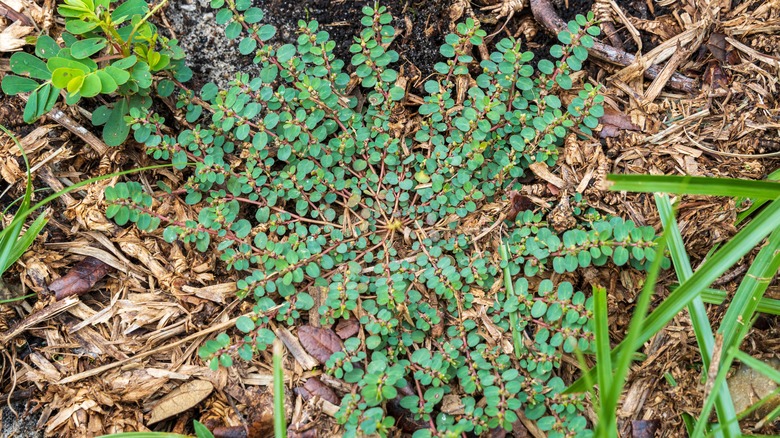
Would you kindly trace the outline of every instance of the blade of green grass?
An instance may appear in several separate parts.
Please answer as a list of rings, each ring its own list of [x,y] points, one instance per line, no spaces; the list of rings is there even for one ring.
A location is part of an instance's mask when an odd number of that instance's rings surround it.
[[[664,193],[742,197],[770,200],[780,197],[780,183],[776,182],[746,180],[740,179],[661,175],[608,175],[608,180],[614,182],[609,190],[654,193]]]
[[[674,216],[673,208],[668,196],[664,194],[655,196],[656,203],[665,232],[668,236],[670,255],[679,281],[683,283],[691,277],[693,273],[680,231]],[[705,370],[709,370],[715,342],[710,322],[701,296],[696,296],[688,306],[688,310]],[[713,388],[716,395],[716,411],[720,422],[726,424],[731,419],[736,418],[736,414],[729,390],[724,381],[720,386]],[[739,423],[735,423],[724,431],[724,436],[740,436]]]
[[[774,422],[775,419],[779,416],[780,416],[780,405],[778,405],[768,414],[763,418],[756,424],[756,428],[760,428],[761,426],[765,424]]]
[[[753,404],[738,415],[738,419],[741,420],[749,416],[758,409],[767,404],[771,402],[776,402],[778,396],[780,396],[780,388],[777,388],[765,396],[757,402]]]
[[[595,411],[600,411],[601,402],[596,391],[596,387],[591,377],[591,374],[587,372],[588,368],[587,363],[585,356],[582,351],[578,348],[575,349],[575,354],[577,358],[580,369],[584,372],[583,376],[585,384],[587,390],[591,395],[591,402],[592,406]]]
[[[723,358],[719,365],[720,370],[727,372],[731,367],[733,359],[740,356],[738,349],[753,323],[759,300],[780,268],[780,229],[776,229],[770,235],[766,245],[759,252],[741,283],[721,322],[718,332],[723,338],[723,350],[737,352]],[[731,419],[724,419],[719,416],[721,431],[725,424],[729,429],[738,425],[738,416]],[[699,421],[706,419],[709,414],[709,409],[706,403]],[[727,385],[724,379],[721,385]],[[733,411],[733,402],[731,407]]]
[[[509,264],[509,249],[508,245],[502,243],[500,247],[501,258],[504,263],[503,274],[508,301],[514,301],[516,295],[515,295]],[[515,356],[519,359],[523,351],[522,347],[523,347],[521,334],[518,328],[519,324],[517,311],[509,312],[510,322],[510,326],[515,354]]]
[[[723,290],[708,288],[702,292],[702,298],[705,303],[710,304],[721,305],[728,298],[729,293]],[[773,315],[780,315],[780,300],[764,297],[763,297],[758,301],[757,308],[757,312]],[[673,291],[680,286],[678,284],[670,285],[670,290]]]
[[[692,436],[693,431],[695,428],[695,421],[693,417],[689,414],[685,412],[684,411],[681,415],[685,425],[686,431],[688,435],[688,436]]]
[[[613,354],[617,354],[624,349],[628,349],[632,351],[638,350],[641,345],[657,333],[697,296],[753,248],[780,223],[780,200],[773,201],[746,226],[699,268],[692,276],[673,292],[646,319],[642,332],[632,344],[628,344],[626,340],[622,342],[613,350]],[[581,392],[585,389],[582,377],[564,391],[568,393]]]
[[[780,371],[768,364],[741,351],[734,349],[735,351],[733,358],[738,360],[743,364],[748,366],[764,375],[779,384],[780,384]]]
[[[26,180],[25,193],[22,201],[11,223],[3,230],[4,234],[0,234],[0,269],[0,275],[5,272],[8,267],[19,258],[13,258],[13,255],[19,253],[19,245],[17,245],[24,223],[28,215],[24,213],[28,209],[31,202],[33,190],[29,163],[24,150],[16,136],[0,124],[0,129],[8,135],[14,142],[19,149],[24,161],[26,169]],[[24,252],[25,247],[21,252]]]
[[[707,420],[719,396],[720,391],[716,390],[723,385],[727,385],[726,381],[726,377],[729,371],[728,367],[721,367],[712,383],[710,392],[708,395],[701,413],[696,423],[696,427],[690,437],[703,437],[705,428],[708,424]],[[719,432],[725,424],[727,426],[726,430],[732,429],[735,426],[739,427],[736,415],[733,417],[725,420],[725,423],[719,425]],[[730,362],[733,358],[736,350],[732,349],[725,354],[725,359]]]
[[[597,363],[601,365],[597,374],[597,382],[600,394],[600,405],[598,413],[599,422],[596,426],[596,437],[615,435],[617,431],[616,416],[606,403],[606,397],[613,382],[611,351],[608,326],[607,294],[605,287],[594,287],[593,293],[594,301],[594,312],[593,327],[596,358]]]
[[[634,310],[627,334],[623,342],[627,345],[636,347],[632,348],[625,348],[616,355],[614,376],[610,370],[600,370],[598,374],[612,377],[607,386],[606,395],[602,391],[601,402],[601,411],[616,423],[616,415],[618,403],[632,362],[634,353],[644,341],[637,342],[640,336],[655,288],[663,259],[661,255],[665,252],[667,238],[665,233],[658,241],[657,255],[648,270],[646,280]],[[617,437],[617,428],[609,429],[599,435],[600,430],[597,426],[597,436],[605,437]],[[610,355],[606,351],[603,355]]]
[[[752,320],[758,306],[759,301],[763,296],[767,288],[776,275],[780,266],[780,229],[775,229],[770,235],[766,243],[754,260],[740,284],[729,306],[718,330],[724,336],[724,350],[733,347],[738,348],[750,328],[748,322]],[[726,367],[730,364],[722,364]]]
[[[15,242],[11,251],[8,257],[3,265],[0,265],[0,273],[4,273],[15,261],[19,259],[32,244],[45,225],[48,223],[48,218],[43,215],[37,217],[22,236]]]
[[[9,303],[23,300],[37,295],[34,293],[14,298],[8,299],[0,300],[0,304],[5,304]]]
[[[286,438],[287,434],[286,419],[286,411],[284,405],[284,377],[282,364],[283,350],[282,343],[279,339],[275,339],[273,345],[273,375],[274,419],[274,434],[275,438]]]
[[[761,207],[766,203],[766,200],[754,200],[752,204],[748,209],[737,214],[737,219],[735,225],[739,224]],[[773,172],[767,176],[766,180],[772,181],[776,181],[780,180],[780,169],[778,169]],[[749,198],[740,197],[735,200],[736,208],[740,208],[741,204],[745,202]]]
[[[100,176],[81,181],[66,188],[45,198],[31,207],[24,210],[19,210],[7,227],[0,231],[0,243],[10,235],[14,235],[12,232],[15,226],[21,227],[26,219],[31,213],[63,195],[80,189],[92,183],[119,176],[164,168],[172,167],[174,164],[161,164],[128,170]]]
[[[193,420],[193,424],[195,432],[197,438],[215,438],[212,432],[208,430],[208,428],[197,420]]]
[[[734,347],[732,347],[724,359],[730,363],[734,360],[737,359],[745,365],[763,374],[778,383],[780,383],[780,371],[762,361],[758,360]],[[739,419],[743,418],[766,402],[764,400],[772,394],[761,400],[739,415]],[[701,413],[701,417],[705,418],[711,410],[712,406],[705,403],[705,406]],[[729,367],[723,367],[719,370],[718,377],[722,374],[725,376],[729,371]],[[712,429],[712,433],[720,431],[722,425],[717,425]],[[780,392],[780,389],[773,391],[773,393]],[[692,434],[689,436],[702,436]],[[761,436],[759,435],[750,435],[753,436]]]

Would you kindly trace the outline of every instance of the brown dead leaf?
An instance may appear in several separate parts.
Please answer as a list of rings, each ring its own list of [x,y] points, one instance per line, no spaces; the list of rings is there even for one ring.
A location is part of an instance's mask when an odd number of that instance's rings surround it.
[[[218,426],[211,431],[215,438],[246,438],[248,435],[245,427],[241,426]]]
[[[333,330],[324,328],[317,328],[307,325],[298,328],[298,337],[305,350],[322,364],[326,362],[330,357],[334,353],[342,350],[341,341],[338,336]]]
[[[87,292],[100,280],[109,272],[110,266],[95,258],[91,257],[87,257],[75,265],[66,275],[55,280],[49,285],[49,289],[54,292],[57,300],[61,300],[70,296],[83,294]]]
[[[202,380],[193,380],[183,384],[162,398],[158,404],[152,409],[150,419],[147,424],[150,425],[183,412],[197,405],[207,397],[212,391],[214,387],[210,382]]]
[[[293,429],[289,430],[288,435],[289,438],[316,438],[319,436],[318,429],[314,427],[303,430],[297,430]]]
[[[705,46],[712,54],[714,58],[718,60],[720,64],[725,64],[727,61],[727,48],[728,44],[726,41],[726,35],[722,33],[718,32],[713,32],[710,36]]]
[[[620,111],[618,111],[610,107],[605,106],[604,110],[604,114],[600,120],[600,123],[602,127],[599,133],[599,138],[613,138],[619,136],[621,131],[625,130],[634,131],[639,131],[640,127],[632,122],[628,115]]]
[[[532,209],[534,205],[531,199],[517,191],[512,190],[508,193],[510,200],[509,211],[507,214],[506,219],[510,221],[514,221],[519,213],[528,210]]]
[[[350,318],[345,320],[341,319],[337,324],[335,330],[338,336],[343,340],[345,340],[356,335],[358,333],[360,326],[358,320],[351,315]]]
[[[311,397],[317,396],[334,404],[339,405],[341,401],[334,391],[329,387],[323,383],[318,378],[314,377],[315,378],[310,378],[305,382],[304,386],[298,388],[298,392],[307,402]]]
[[[632,434],[632,438],[653,438],[656,432],[660,426],[660,420],[632,420],[631,423]]]
[[[640,127],[632,122],[630,116],[622,112],[606,106],[604,108],[604,115],[600,119],[600,123],[607,125],[612,125],[623,130],[640,131]]]

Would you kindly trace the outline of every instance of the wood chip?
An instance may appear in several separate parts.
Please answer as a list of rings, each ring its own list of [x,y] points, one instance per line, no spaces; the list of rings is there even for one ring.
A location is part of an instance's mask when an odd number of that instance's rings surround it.
[[[296,336],[295,337],[287,328],[281,327],[276,330],[276,334],[282,341],[298,363],[299,363],[304,370],[310,370],[318,366],[321,363],[315,358],[306,352]]]
[[[150,425],[183,412],[197,405],[210,395],[214,388],[210,382],[203,380],[194,380],[183,384],[162,398],[158,404],[152,409],[150,419],[147,424]]]
[[[552,184],[558,188],[562,188],[566,185],[565,181],[556,175],[549,171],[549,167],[546,163],[542,162],[536,162],[529,166],[530,170],[539,178]]]

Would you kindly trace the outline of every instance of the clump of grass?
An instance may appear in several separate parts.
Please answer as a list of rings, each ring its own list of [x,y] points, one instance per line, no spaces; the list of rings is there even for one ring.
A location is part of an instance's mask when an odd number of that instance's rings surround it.
[[[655,196],[665,232],[664,236],[680,283],[647,317],[647,301],[656,282],[657,266],[651,268],[626,337],[618,346],[610,351],[606,320],[606,302],[603,289],[595,292],[595,332],[597,365],[566,390],[572,392],[594,389],[593,374],[597,375],[599,420],[595,434],[600,437],[616,436],[616,406],[623,387],[628,366],[641,345],[660,331],[679,312],[687,307],[694,328],[704,370],[716,370],[716,377],[706,384],[709,392],[698,420],[686,419],[690,427],[690,436],[697,437],[714,434],[725,437],[742,436],[739,423],[725,379],[734,359],[738,359],[774,379],[780,379],[780,374],[738,350],[751,328],[762,303],[771,311],[772,305],[762,297],[780,268],[780,209],[780,184],[775,182],[696,177],[611,175],[612,190],[746,197],[753,199],[759,207],[751,210],[753,217],[732,239],[715,252],[694,272],[691,267],[668,196]],[[763,241],[762,247],[739,286],[717,330],[714,334],[704,306],[705,297],[713,301],[725,295],[708,289],[711,284]],[[709,422],[709,416],[714,406],[719,421],[716,425]]]

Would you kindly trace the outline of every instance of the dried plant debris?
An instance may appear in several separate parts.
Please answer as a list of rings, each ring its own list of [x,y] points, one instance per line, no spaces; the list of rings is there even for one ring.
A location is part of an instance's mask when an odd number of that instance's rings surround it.
[[[299,394],[306,400],[316,396],[328,401],[336,405],[340,403],[341,400],[332,389],[323,383],[318,378],[314,377],[307,380],[303,387],[298,388]]]
[[[322,364],[326,363],[334,353],[344,350],[340,338],[333,330],[326,328],[318,328],[306,325],[298,327],[298,336],[301,343],[308,353],[314,357]]]
[[[193,380],[183,384],[169,393],[162,399],[156,403],[151,411],[148,424],[153,424],[181,413],[201,403],[212,392],[214,387],[210,382],[202,380]]]
[[[48,286],[51,291],[55,293],[56,300],[60,300],[73,295],[80,295],[87,292],[110,271],[110,266],[95,258],[91,257],[86,257],[85,259],[77,263],[66,275],[55,280]]]

